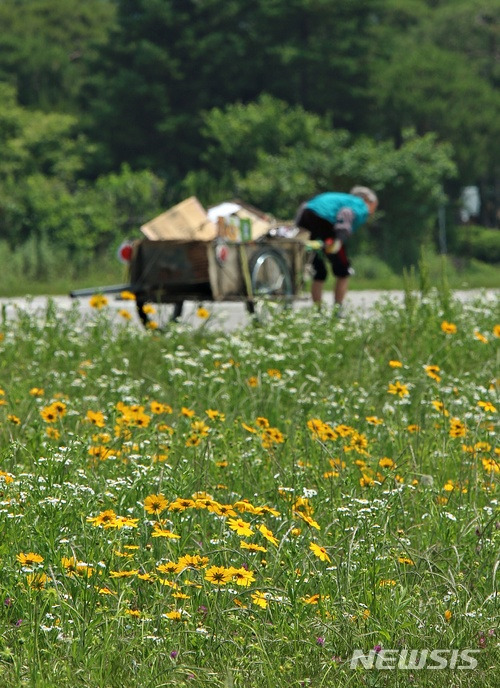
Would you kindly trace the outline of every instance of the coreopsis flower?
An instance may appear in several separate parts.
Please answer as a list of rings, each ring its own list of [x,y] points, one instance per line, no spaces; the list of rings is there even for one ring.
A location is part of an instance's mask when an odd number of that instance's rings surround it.
[[[441,324],[441,330],[446,334],[455,334],[457,331],[457,326],[451,322],[443,321]]]
[[[40,397],[44,395],[44,389],[36,387],[34,387],[29,390],[29,394],[36,397]]]
[[[232,576],[231,569],[219,566],[211,566],[205,573],[204,579],[208,581],[215,585],[225,585],[232,580]]]
[[[253,531],[249,523],[242,520],[238,518],[228,518],[228,524],[230,529],[236,532],[237,535],[245,537],[249,537],[253,535]]]
[[[27,567],[31,567],[44,561],[44,557],[36,553],[32,552],[25,553],[21,552],[16,557],[17,561],[23,565]]]
[[[205,412],[207,415],[211,420],[215,420],[224,421],[225,419],[225,414],[213,409],[207,409]]]
[[[168,507],[168,502],[164,496],[165,495],[161,494],[151,494],[145,498],[144,503],[144,508],[147,513],[159,515],[163,511]]]
[[[159,325],[157,321],[149,320],[151,321],[147,322],[146,327],[148,330],[155,330],[159,329]]]
[[[254,604],[264,609],[268,607],[268,601],[265,593],[258,591],[254,591],[251,595],[252,600]]]
[[[153,315],[157,313],[156,309],[153,305],[149,304],[146,304],[142,306],[142,310],[144,314],[149,315]]]
[[[403,556],[402,556],[398,558],[398,562],[405,565],[414,566],[415,564],[415,562],[411,559],[407,557]]]
[[[434,408],[439,412],[443,414],[445,417],[449,416],[449,412],[445,409],[443,402],[442,402],[438,400],[432,400],[431,403]]]
[[[379,460],[379,466],[383,468],[388,468],[392,469],[397,467],[394,461],[388,457],[384,457]]]
[[[12,483],[14,480],[13,476],[6,472],[2,470],[0,470],[0,482],[2,481],[6,484]]]
[[[257,417],[256,421],[255,422],[257,426],[261,428],[266,429],[270,427],[270,423],[268,419],[264,417]]]
[[[195,414],[194,410],[190,409],[186,407],[182,407],[181,410],[181,414],[186,417],[190,418],[194,416]]]
[[[173,611],[168,612],[165,614],[166,618],[167,618],[174,621],[181,621],[182,619],[182,613],[176,610],[171,610]]]
[[[450,621],[452,617],[452,613],[451,610],[447,609],[446,611],[445,609],[444,616],[445,620],[448,622]]]
[[[210,315],[210,313],[207,309],[203,307],[199,307],[196,312],[197,317],[201,319],[208,319]]]
[[[450,421],[450,426],[449,435],[452,437],[462,437],[466,436],[467,432],[465,424],[461,420],[457,418],[452,418]]]
[[[480,332],[477,330],[475,330],[474,333],[474,337],[479,341],[485,344],[489,343],[488,342],[488,338]]]
[[[439,366],[435,365],[429,365],[425,366],[425,371],[428,376],[438,382],[440,382],[441,378],[439,374],[438,374],[440,370]]]
[[[272,378],[279,379],[281,379],[281,373],[279,370],[270,368],[272,369],[270,369],[267,370],[267,374]]]
[[[118,309],[118,314],[125,320],[131,320],[132,318],[132,316],[130,312],[126,309],[120,309],[119,311]]]
[[[173,539],[177,540],[180,539],[180,535],[176,534],[169,530],[163,528],[160,524],[155,523],[153,527],[153,531],[151,535],[154,538],[158,538],[162,537],[168,539]]]
[[[311,542],[309,548],[321,561],[332,562],[325,548],[320,546],[313,542]]]
[[[321,595],[319,594],[315,594],[311,595],[308,595],[301,598],[301,600],[304,604],[313,605],[317,605],[321,599]]]
[[[500,324],[496,324],[493,329],[493,335],[498,338],[500,338]]]
[[[262,524],[258,526],[258,530],[265,539],[270,542],[276,546],[277,546],[279,541],[273,534],[271,530],[267,528],[264,524]]]
[[[480,408],[482,408],[484,412],[489,413],[496,413],[497,411],[496,407],[490,402],[479,401],[477,404]]]
[[[46,428],[46,434],[50,439],[54,439],[56,440],[60,439],[60,433],[58,429],[50,426]]]
[[[161,564],[156,567],[159,572],[166,574],[175,574],[180,573],[183,567],[179,566],[179,562],[168,561]]]
[[[108,305],[108,300],[105,296],[100,294],[96,294],[91,297],[89,303],[91,307],[95,309],[100,310],[106,306]]]
[[[246,380],[249,387],[257,387],[259,383],[258,377],[252,376]]]
[[[103,511],[95,517],[87,517],[87,521],[91,523],[96,527],[102,527],[104,528],[115,527],[117,515],[111,508],[107,510]]]
[[[21,423],[21,421],[19,417],[13,414],[8,414],[7,416],[7,420],[11,423],[15,425],[20,425]]]
[[[374,425],[379,425],[384,423],[383,419],[381,419],[376,416],[369,416],[365,419],[369,424]]]
[[[245,567],[237,568],[232,567],[228,570],[231,572],[233,579],[237,585],[244,587],[249,587],[255,580],[255,576],[253,572],[244,568]]]
[[[402,362],[398,360],[390,360],[389,362],[389,366],[392,368],[402,368],[403,366]]]
[[[387,392],[394,395],[397,395],[402,398],[403,397],[409,395],[409,391],[407,385],[403,384],[397,380],[395,383],[389,383]]]
[[[205,556],[197,555],[189,555],[184,555],[178,559],[178,564],[181,570],[187,568],[200,569],[205,567],[209,563],[209,558]]]
[[[135,294],[127,290],[125,290],[120,293],[120,298],[123,300],[136,300],[136,298]]]
[[[97,427],[105,427],[105,418],[103,412],[96,412],[89,409],[86,414],[86,420],[87,420]]]
[[[44,573],[35,573],[33,574],[29,574],[26,579],[28,584],[31,589],[36,590],[43,590],[45,587],[48,580],[48,576]]]
[[[260,552],[267,552],[266,548],[260,545],[253,543],[248,543],[244,541],[240,541],[240,548],[248,551],[253,553]]]

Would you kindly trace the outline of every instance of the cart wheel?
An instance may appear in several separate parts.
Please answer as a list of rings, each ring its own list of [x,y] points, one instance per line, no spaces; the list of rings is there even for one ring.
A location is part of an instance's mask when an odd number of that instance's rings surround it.
[[[290,305],[293,295],[293,283],[291,273],[285,258],[279,250],[271,248],[264,248],[255,253],[249,261],[250,278],[254,300],[247,302],[247,309],[250,314],[256,315],[259,320],[266,319],[271,301],[276,300],[286,306]]]
[[[161,329],[166,326],[169,322],[177,322],[182,314],[183,306],[183,300],[172,304],[155,303],[151,301],[147,301],[137,298],[136,304],[139,317],[146,328],[156,328]]]

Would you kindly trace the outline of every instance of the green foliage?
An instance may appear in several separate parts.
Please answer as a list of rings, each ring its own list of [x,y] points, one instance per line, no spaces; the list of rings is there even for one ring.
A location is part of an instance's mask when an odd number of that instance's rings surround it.
[[[106,40],[115,15],[115,4],[114,0],[10,0],[3,0],[0,4],[0,80],[7,80],[18,90],[20,104],[44,110],[59,109],[76,112],[79,108],[80,91],[88,72],[88,63],[92,55],[96,55],[96,46]]]
[[[365,183],[379,191],[381,203],[371,242],[377,249],[378,255],[394,269],[417,262],[421,242],[429,240],[436,220],[438,206],[445,198],[442,184],[455,174],[450,147],[439,143],[434,133],[419,137],[412,131],[404,132],[403,144],[398,148],[390,141],[377,142],[367,137],[354,138],[346,130],[332,130],[326,121],[297,107],[289,108],[286,104],[267,96],[247,106],[231,106],[224,110],[217,109],[206,114],[203,132],[206,137],[207,165],[213,160],[209,175],[220,179],[221,190],[243,198],[283,219],[294,218],[299,203],[318,192],[329,190],[348,190],[354,183]],[[199,178],[192,172],[186,183],[189,190],[202,192],[205,172]],[[214,202],[222,199],[204,196],[207,201]]]
[[[489,263],[500,263],[500,230],[471,225],[465,225],[457,228],[454,242],[454,249],[458,254]]]

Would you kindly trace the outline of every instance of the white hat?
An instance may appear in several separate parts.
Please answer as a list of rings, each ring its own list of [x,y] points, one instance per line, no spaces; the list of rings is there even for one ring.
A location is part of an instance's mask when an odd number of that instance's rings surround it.
[[[378,198],[375,192],[371,189],[365,186],[358,186],[360,185],[354,187],[350,190],[350,194],[361,197],[371,203],[378,203]]]

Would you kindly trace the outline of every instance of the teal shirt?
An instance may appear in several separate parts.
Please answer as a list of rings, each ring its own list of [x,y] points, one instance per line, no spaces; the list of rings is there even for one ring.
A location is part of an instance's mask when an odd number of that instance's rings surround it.
[[[334,224],[337,220],[337,215],[342,208],[348,208],[352,210],[354,214],[352,225],[353,232],[368,219],[369,213],[368,206],[362,198],[347,193],[333,192],[326,192],[318,195],[306,202],[305,207],[308,208],[320,217]]]

